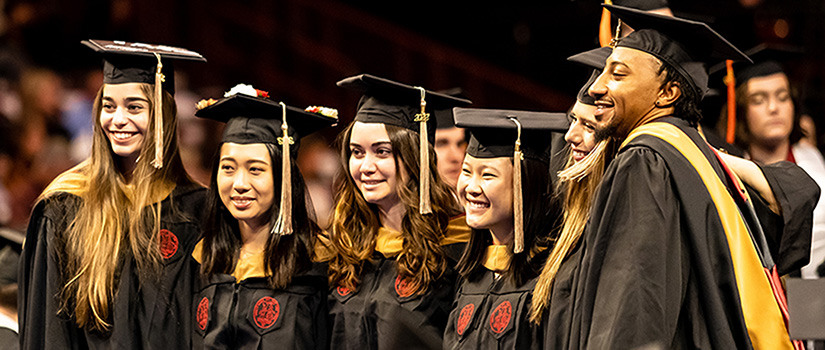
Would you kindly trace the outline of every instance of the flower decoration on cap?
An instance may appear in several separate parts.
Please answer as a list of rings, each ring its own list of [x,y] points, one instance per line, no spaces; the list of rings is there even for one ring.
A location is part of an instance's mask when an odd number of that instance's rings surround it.
[[[210,98],[208,100],[206,99],[201,99],[196,105],[196,109],[199,110],[203,109],[216,103],[218,101],[217,100]]]
[[[247,84],[238,84],[225,93],[223,97],[229,97],[237,94],[241,94],[253,97],[269,98],[269,93],[265,91],[256,89],[252,86]]]
[[[334,118],[338,119],[338,110],[333,108],[326,107],[320,106],[310,106],[305,109],[306,112],[319,114],[328,117]]]

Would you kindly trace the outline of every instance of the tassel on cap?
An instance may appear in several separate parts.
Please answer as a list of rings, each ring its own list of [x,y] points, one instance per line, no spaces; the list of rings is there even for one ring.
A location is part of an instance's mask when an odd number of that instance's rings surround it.
[[[163,139],[164,135],[163,124],[163,105],[162,84],[165,80],[165,76],[162,72],[163,65],[161,61],[161,56],[155,52],[154,54],[157,59],[157,69],[155,74],[154,87],[154,97],[155,101],[154,106],[154,121],[155,153],[154,158],[150,164],[157,169],[163,168]]]
[[[736,114],[735,88],[736,82],[733,70],[733,60],[726,60],[726,67],[727,73],[724,79],[727,89],[727,120],[726,143],[733,144],[735,140]]]
[[[280,206],[277,220],[272,230],[272,234],[287,235],[292,234],[293,230],[292,223],[292,209],[291,194],[292,186],[291,179],[290,146],[294,141],[288,134],[288,127],[286,117],[287,106],[282,102],[279,103],[282,109],[282,124],[281,122],[282,137],[278,137],[278,142],[282,147],[282,174]]]
[[[602,8],[602,13],[600,21],[599,32],[599,42],[601,47],[610,46],[613,39],[611,31],[611,16],[610,12],[606,8]],[[604,4],[612,4],[612,0],[606,0]]]
[[[523,225],[524,221],[523,206],[522,179],[522,166],[523,154],[521,150],[521,139],[522,125],[517,119],[512,117],[508,118],[517,125],[517,138],[515,142],[513,170],[513,196],[514,218],[514,243],[513,254],[521,253],[524,249],[524,229]]]
[[[419,129],[420,139],[420,171],[419,176],[420,186],[420,199],[419,210],[420,214],[431,214],[432,210],[430,200],[430,176],[429,145],[427,127],[427,122],[430,115],[425,112],[426,108],[426,90],[421,87],[414,87],[421,92],[421,98],[420,103],[421,109],[420,113],[415,115],[415,121],[419,122],[420,130]]]

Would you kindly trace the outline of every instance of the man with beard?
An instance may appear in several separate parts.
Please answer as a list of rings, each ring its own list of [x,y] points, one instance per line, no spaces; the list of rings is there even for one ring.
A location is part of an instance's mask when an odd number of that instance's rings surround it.
[[[775,268],[747,192],[695,129],[700,116],[697,105],[707,87],[706,61],[748,58],[705,24],[616,6],[607,6],[611,12],[637,31],[617,42],[602,73],[590,88],[590,95],[596,99],[597,114],[612,109],[614,115],[606,130],[621,143],[618,153],[607,169],[601,186],[594,198],[588,227],[583,234],[571,314],[569,348],[605,349],[650,346],[657,348],[793,349],[783,315],[784,303]]]

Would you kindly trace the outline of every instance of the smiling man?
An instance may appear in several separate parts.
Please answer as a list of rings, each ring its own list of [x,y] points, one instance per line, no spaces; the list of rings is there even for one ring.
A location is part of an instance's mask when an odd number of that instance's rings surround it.
[[[588,227],[582,237],[582,252],[576,272],[568,348],[606,349],[650,346],[656,348],[792,349],[793,345],[788,336],[779,302],[774,298],[772,280],[766,272],[775,271],[747,195],[737,189],[738,179],[728,171],[694,128],[701,117],[697,106],[707,87],[706,62],[727,59],[748,60],[743,54],[705,24],[616,6],[607,7],[636,31],[616,43],[603,71],[590,88],[590,94],[596,101],[596,116],[611,111],[614,115],[604,130],[622,143],[619,152],[606,171],[601,187],[595,196]]]

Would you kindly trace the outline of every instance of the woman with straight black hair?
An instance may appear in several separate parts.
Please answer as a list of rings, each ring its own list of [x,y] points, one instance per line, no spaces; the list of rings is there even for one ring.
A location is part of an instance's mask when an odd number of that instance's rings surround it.
[[[295,349],[322,349],[327,347],[326,306],[326,265],[313,262],[313,247],[317,236],[321,231],[314,221],[308,202],[305,185],[294,159],[300,138],[337,122],[337,116],[306,112],[264,98],[266,94],[247,85],[238,85],[223,100],[201,103],[197,116],[226,122],[219,153],[215,160],[208,195],[203,238],[196,246],[193,255],[200,272],[193,304],[193,348],[221,348],[244,349],[276,348]],[[328,109],[318,109],[324,112],[334,112]]]

